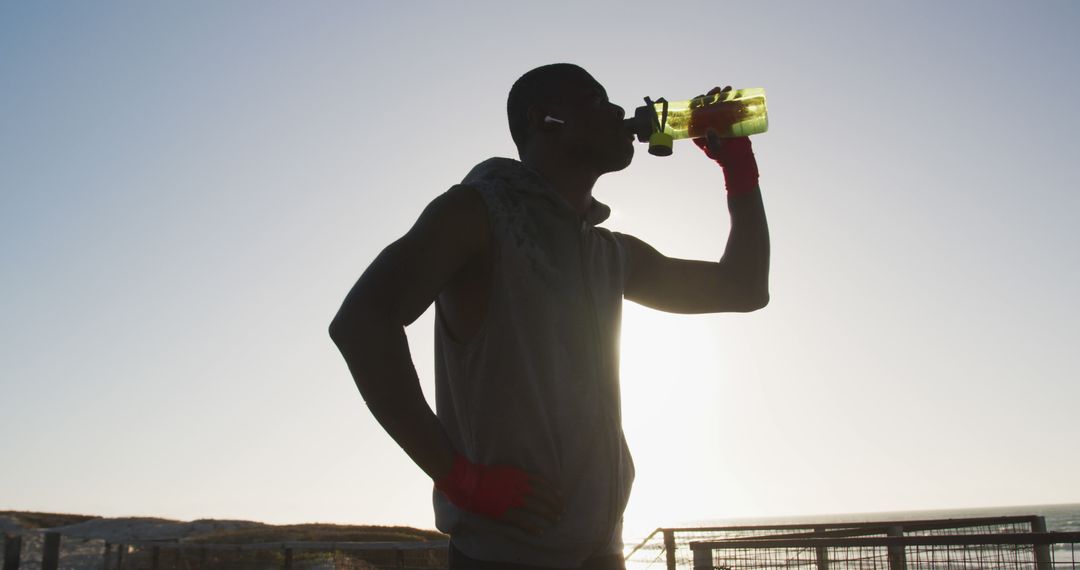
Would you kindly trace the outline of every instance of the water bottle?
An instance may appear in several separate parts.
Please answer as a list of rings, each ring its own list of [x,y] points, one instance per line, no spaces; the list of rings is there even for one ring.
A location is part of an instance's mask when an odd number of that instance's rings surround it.
[[[687,101],[668,102],[662,98],[654,102],[649,97],[645,97],[646,105],[637,108],[633,117],[624,121],[626,127],[636,135],[639,142],[648,142],[650,155],[669,156],[672,152],[673,140],[705,137],[708,129],[713,129],[720,137],[739,137],[759,134],[767,131],[768,125],[765,92],[762,87],[727,91],[696,97]]]

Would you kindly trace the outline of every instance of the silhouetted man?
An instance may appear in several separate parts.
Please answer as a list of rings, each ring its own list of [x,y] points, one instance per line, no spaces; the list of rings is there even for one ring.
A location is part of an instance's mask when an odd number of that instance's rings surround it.
[[[669,259],[639,239],[597,227],[611,211],[591,196],[597,177],[629,166],[633,155],[632,135],[623,127],[624,109],[609,102],[604,88],[583,69],[566,63],[534,68],[515,83],[508,98],[509,125],[521,161],[494,157],[476,166],[463,181],[432,201],[408,233],[381,252],[349,293],[329,330],[371,412],[396,442],[435,482],[433,496],[437,527],[451,536],[450,568],[623,568],[621,525],[635,470],[621,428],[618,344],[622,299],[676,314],[758,310],[768,302],[768,233],[749,138],[695,140],[724,169],[732,227],[720,262]],[[423,398],[403,329],[436,303],[436,416]]]

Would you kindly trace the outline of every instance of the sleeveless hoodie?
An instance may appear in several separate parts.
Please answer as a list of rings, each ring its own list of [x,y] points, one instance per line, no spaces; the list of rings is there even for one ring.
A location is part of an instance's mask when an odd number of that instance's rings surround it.
[[[466,556],[481,560],[568,568],[578,566],[587,558],[622,552],[621,524],[634,476],[634,467],[621,427],[618,348],[623,290],[629,264],[628,252],[612,232],[595,226],[610,216],[610,208],[594,200],[584,219],[537,173],[513,159],[493,158],[478,164],[462,181],[480,194],[487,209],[493,259],[489,305],[479,332],[463,343],[449,334],[438,302],[436,311],[435,370],[437,415],[456,448],[472,462],[489,465],[509,464],[546,479],[563,494],[566,509],[561,521],[537,536],[457,508],[438,491],[432,492],[436,524]]]

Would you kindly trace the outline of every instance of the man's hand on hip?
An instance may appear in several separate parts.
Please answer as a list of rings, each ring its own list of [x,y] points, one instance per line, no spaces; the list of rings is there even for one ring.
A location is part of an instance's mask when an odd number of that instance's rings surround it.
[[[450,501],[461,509],[480,514],[535,534],[542,534],[543,530],[539,521],[555,524],[560,518],[564,508],[560,494],[548,483],[538,476],[531,475],[515,467],[507,465],[483,465],[471,463],[462,455],[458,454],[450,472],[434,484]]]

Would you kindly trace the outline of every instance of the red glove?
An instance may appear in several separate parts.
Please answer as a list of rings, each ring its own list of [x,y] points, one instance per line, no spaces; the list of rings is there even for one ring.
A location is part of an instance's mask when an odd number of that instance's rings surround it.
[[[722,145],[714,152],[709,149],[706,136],[693,139],[694,143],[705,152],[708,157],[716,161],[722,168],[724,173],[727,192],[731,195],[740,195],[752,192],[758,187],[759,173],[749,137],[738,137],[725,139]]]
[[[452,503],[462,509],[501,520],[508,508],[523,506],[525,501],[523,496],[531,490],[527,473],[514,467],[505,465],[488,466],[470,463],[463,455],[457,454],[451,472],[435,483],[435,487],[441,491]]]

